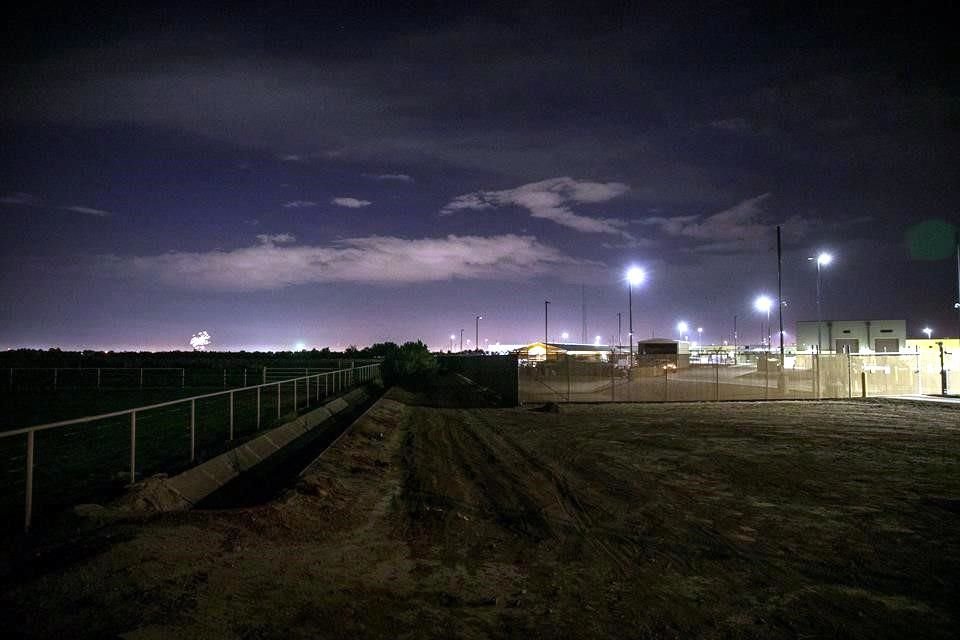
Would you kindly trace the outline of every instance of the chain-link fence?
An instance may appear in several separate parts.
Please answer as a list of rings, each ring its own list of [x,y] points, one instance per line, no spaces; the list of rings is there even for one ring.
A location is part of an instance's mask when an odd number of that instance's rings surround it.
[[[520,362],[518,380],[519,400],[523,403],[585,401],[589,402],[622,401],[648,402],[789,399],[825,399],[941,393],[940,360],[933,361],[928,354],[910,353],[886,354],[799,354],[784,358],[782,367],[779,351],[755,351],[738,356],[736,365],[725,359],[708,359],[690,362],[668,357],[642,361],[630,369],[621,362],[587,360],[565,354],[535,362]],[[948,384],[960,393],[960,366],[947,370]]]
[[[0,433],[0,513],[7,526],[30,528],[31,524],[78,502],[108,499],[139,478],[159,472],[175,472],[232,449],[263,430],[274,427],[290,417],[352,387],[380,378],[379,363],[195,396],[121,411],[40,425]]]
[[[439,363],[442,370],[460,374],[492,392],[491,400],[499,406],[515,406],[519,403],[518,396],[518,376],[517,357],[513,355],[474,355],[444,355],[439,358]]]

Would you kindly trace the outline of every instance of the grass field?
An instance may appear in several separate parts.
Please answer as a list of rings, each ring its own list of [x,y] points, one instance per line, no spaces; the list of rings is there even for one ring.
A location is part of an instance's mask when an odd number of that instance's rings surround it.
[[[417,395],[394,390],[308,469],[297,490],[265,506],[225,511],[199,511],[64,533],[69,543],[41,540],[4,586],[0,607],[27,636],[123,637],[288,638],[483,638],[640,638],[955,637],[960,575],[960,411],[950,406],[888,401],[801,402],[644,405],[570,405],[553,412],[524,409],[463,408],[474,396],[460,386]]]

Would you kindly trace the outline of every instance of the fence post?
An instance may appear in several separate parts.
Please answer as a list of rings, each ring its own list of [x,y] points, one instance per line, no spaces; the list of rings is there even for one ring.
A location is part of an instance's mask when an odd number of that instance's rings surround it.
[[[131,411],[130,432],[131,441],[130,448],[130,484],[134,484],[136,475],[136,411]]]
[[[820,399],[821,395],[820,390],[820,361],[819,344],[818,349],[812,356],[814,379],[814,395],[815,399]]]
[[[847,347],[847,358],[848,380],[848,398],[852,398],[852,382],[851,361],[851,357],[849,347]]]
[[[265,365],[262,369],[262,384],[266,384],[267,380],[266,381],[267,375],[267,368]]]
[[[610,374],[611,386],[611,402],[615,401],[615,365],[611,358],[611,365],[610,369],[611,375]]]
[[[190,462],[194,462],[196,457],[195,453],[196,445],[195,408],[196,400],[191,398],[190,419]]]
[[[181,388],[185,388],[185,368],[181,368]]]
[[[13,388],[14,372],[14,368],[11,367],[9,371],[9,383],[10,389],[12,392]]]
[[[29,431],[27,435],[26,469],[25,488],[25,508],[24,531],[29,531],[32,519],[33,495],[34,458],[35,440],[35,431]]]
[[[298,380],[294,378],[293,383],[293,402],[294,414],[296,414],[298,410],[297,394],[298,388]]]
[[[328,389],[329,385],[329,373],[325,373],[324,375],[323,373],[324,389],[324,399],[328,397],[329,393]]]
[[[227,387],[227,381],[226,368],[223,368],[223,388],[226,389]]]
[[[100,389],[101,387],[101,368],[97,367],[97,388]]]
[[[277,419],[279,420],[281,416],[281,387],[280,382],[277,382]]]
[[[58,375],[58,369],[54,367],[53,374],[53,387],[55,391],[57,389]]]
[[[230,390],[229,397],[229,439],[231,442],[234,438],[234,392]]]
[[[247,385],[247,372],[245,366],[243,369],[243,386],[246,387]]]
[[[259,430],[261,422],[261,393],[262,387],[258,385],[257,390],[257,401],[256,424],[257,430]]]
[[[139,385],[140,389],[143,389],[143,382],[144,378],[143,377],[143,369],[142,366],[139,370]]]
[[[719,402],[719,393],[720,389],[719,384],[719,361],[714,363],[715,369],[715,400]]]

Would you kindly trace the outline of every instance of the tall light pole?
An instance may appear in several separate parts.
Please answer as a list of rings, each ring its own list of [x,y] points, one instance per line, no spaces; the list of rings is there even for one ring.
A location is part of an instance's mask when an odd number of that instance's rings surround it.
[[[618,311],[617,315],[618,319],[618,328],[617,341],[618,349],[622,352],[622,313]]]
[[[475,318],[476,324],[475,343],[475,347],[478,351],[480,349],[479,336],[479,321],[483,318],[482,315],[477,315]]]
[[[701,348],[702,348],[703,344],[702,339],[703,328],[698,326],[697,330],[698,334],[698,342]]]
[[[461,328],[460,333],[460,352],[464,351],[463,350],[463,338],[464,330],[465,329]]]
[[[928,340],[931,339],[932,332],[932,328],[926,327],[921,331],[926,334]]]
[[[453,351],[454,347],[455,338],[456,338],[455,334],[451,334],[450,337],[451,342],[450,349],[451,353]]]
[[[545,299],[544,303],[545,307],[545,323],[544,342],[545,344],[549,342],[548,323],[548,313],[550,301]]]
[[[687,322],[681,320],[677,325],[677,329],[680,339],[685,340],[685,335],[689,328]]]
[[[628,372],[631,372],[634,365],[632,311],[632,290],[635,285],[639,286],[645,279],[645,274],[643,270],[638,267],[634,266],[628,269],[626,273],[626,279],[628,283],[628,322],[629,344],[629,351]]]
[[[816,300],[818,327],[818,334],[817,353],[822,352],[822,313],[821,309],[822,303],[822,279],[821,268],[828,265],[832,262],[833,256],[829,253],[825,252],[821,252],[815,257],[807,257],[808,261],[815,261],[817,266]]]

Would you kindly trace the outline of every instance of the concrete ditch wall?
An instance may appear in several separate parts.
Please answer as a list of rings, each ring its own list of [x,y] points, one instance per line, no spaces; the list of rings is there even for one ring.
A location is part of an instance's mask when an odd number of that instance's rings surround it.
[[[126,511],[144,511],[153,512],[187,510],[246,471],[250,470],[300,437],[326,422],[333,416],[369,399],[370,395],[366,389],[358,388],[281,426],[275,428],[231,450],[173,477],[159,477],[149,478],[138,484],[120,502],[120,509]]]

